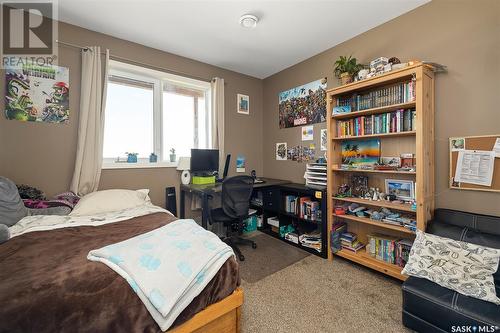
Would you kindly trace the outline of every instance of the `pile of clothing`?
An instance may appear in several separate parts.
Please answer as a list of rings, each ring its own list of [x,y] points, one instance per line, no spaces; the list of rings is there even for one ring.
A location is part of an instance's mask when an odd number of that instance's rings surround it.
[[[23,218],[32,215],[66,215],[70,213],[80,198],[75,194],[71,192],[62,193],[53,198],[55,199],[47,200],[44,193],[36,188],[25,185],[16,186],[16,184],[9,179],[4,177],[0,177],[0,243],[7,241],[10,237],[9,227],[15,224]]]

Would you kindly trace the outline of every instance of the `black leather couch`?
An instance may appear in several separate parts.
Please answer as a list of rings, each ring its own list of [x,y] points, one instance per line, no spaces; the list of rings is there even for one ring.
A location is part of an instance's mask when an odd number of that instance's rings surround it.
[[[500,332],[500,307],[492,303],[465,296],[422,278],[409,277],[402,286],[403,298],[403,306],[402,319],[405,326],[417,332]],[[481,215],[445,209],[436,209],[434,218],[428,225],[427,232],[445,237],[500,249],[500,217]],[[500,268],[494,275],[497,296],[500,296]]]

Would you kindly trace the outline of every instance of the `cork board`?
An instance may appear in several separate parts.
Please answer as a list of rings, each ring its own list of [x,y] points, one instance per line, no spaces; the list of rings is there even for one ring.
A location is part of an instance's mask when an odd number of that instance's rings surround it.
[[[457,189],[470,190],[485,191],[500,192],[500,158],[495,158],[495,162],[491,187],[480,185],[454,182],[454,180],[458,155],[457,146],[459,147],[461,142],[458,139],[464,138],[463,149],[468,150],[473,150],[492,151],[497,138],[500,138],[500,134],[497,135],[461,137],[450,138],[449,146],[450,152],[450,173],[449,183],[451,189]]]

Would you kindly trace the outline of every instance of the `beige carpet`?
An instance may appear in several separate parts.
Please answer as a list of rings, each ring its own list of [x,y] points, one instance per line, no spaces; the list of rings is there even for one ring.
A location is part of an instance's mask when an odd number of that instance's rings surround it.
[[[331,263],[315,256],[309,256],[255,283],[242,282],[245,298],[242,315],[242,332],[246,333],[310,332],[409,332],[401,324],[401,283],[365,268],[353,264],[340,258],[335,258],[335,262]]]

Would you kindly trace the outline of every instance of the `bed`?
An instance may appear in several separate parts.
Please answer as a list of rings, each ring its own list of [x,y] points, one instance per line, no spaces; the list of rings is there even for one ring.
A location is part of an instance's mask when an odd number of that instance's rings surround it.
[[[143,304],[124,279],[105,265],[87,260],[87,255],[90,250],[127,239],[166,225],[177,219],[166,212],[157,212],[117,222],[94,226],[84,225],[24,233],[13,238],[0,246],[0,299],[2,306],[0,313],[0,332],[162,332]],[[243,301],[243,292],[239,287],[240,281],[238,265],[234,257],[227,260],[215,276],[202,291],[177,318],[168,332],[239,332],[240,307]]]

